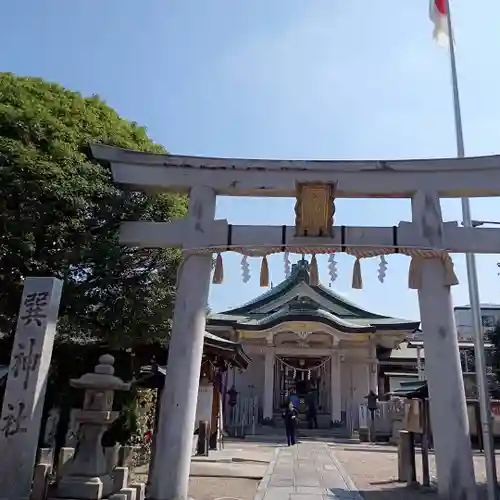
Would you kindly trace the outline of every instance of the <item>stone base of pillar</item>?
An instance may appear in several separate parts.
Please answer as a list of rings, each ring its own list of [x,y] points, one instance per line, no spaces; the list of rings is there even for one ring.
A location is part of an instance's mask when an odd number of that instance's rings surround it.
[[[265,426],[270,426],[274,427],[275,425],[275,423],[274,418],[271,418],[267,417],[262,420],[262,425]]]
[[[106,497],[113,492],[113,478],[109,475],[106,476],[90,478],[83,476],[72,476],[62,479],[57,488],[57,498],[74,498],[97,499]]]

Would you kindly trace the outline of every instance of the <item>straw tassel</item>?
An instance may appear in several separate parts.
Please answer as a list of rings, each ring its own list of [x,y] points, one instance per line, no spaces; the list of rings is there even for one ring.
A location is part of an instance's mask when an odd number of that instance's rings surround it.
[[[413,255],[411,258],[409,269],[408,280],[408,287],[411,289],[417,289],[417,290],[421,288],[421,257]]]
[[[445,285],[449,286],[453,286],[459,284],[458,278],[454,270],[454,264],[451,257],[447,254],[443,259],[443,263],[445,267]]]
[[[263,287],[268,287],[269,285],[269,268],[267,258],[267,256],[264,256],[262,260],[260,272],[260,286]]]
[[[216,258],[213,277],[212,283],[215,284],[220,284],[223,282],[224,276],[223,261],[221,253],[218,253]]]
[[[318,286],[319,284],[319,276],[317,260],[315,253],[314,255],[313,253],[312,258],[310,264],[310,285],[314,286]]]
[[[361,289],[364,287],[363,286],[360,263],[360,258],[358,257],[355,261],[353,268],[352,284],[352,288],[355,289]]]

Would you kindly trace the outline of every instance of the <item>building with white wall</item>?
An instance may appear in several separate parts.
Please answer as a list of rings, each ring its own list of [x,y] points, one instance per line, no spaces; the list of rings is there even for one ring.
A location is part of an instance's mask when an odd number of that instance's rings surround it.
[[[291,276],[277,286],[243,306],[222,313],[208,315],[207,330],[219,336],[240,342],[253,361],[244,373],[235,374],[235,388],[241,396],[257,396],[261,420],[271,422],[280,416],[284,402],[289,398],[296,398],[301,411],[305,411],[306,402],[312,397],[316,402],[319,423],[323,426],[345,426],[350,412],[364,402],[368,391],[383,392],[381,364],[383,353],[389,353],[418,328],[419,322],[383,316],[363,309],[325,287],[310,284],[309,263],[303,259],[293,266]]]
[[[460,341],[472,341],[474,338],[474,332],[471,307],[468,305],[463,306],[456,306],[454,309],[457,332]],[[488,334],[500,320],[500,304],[495,304],[483,303],[481,306],[481,313],[483,329],[483,333]]]

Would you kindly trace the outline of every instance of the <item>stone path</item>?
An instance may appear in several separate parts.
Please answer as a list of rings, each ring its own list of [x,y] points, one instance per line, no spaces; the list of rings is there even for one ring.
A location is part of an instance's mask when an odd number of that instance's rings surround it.
[[[346,474],[325,443],[317,442],[304,442],[291,447],[281,447],[276,450],[276,457],[270,464],[266,473],[258,488],[255,500],[363,500],[356,490],[352,482]]]

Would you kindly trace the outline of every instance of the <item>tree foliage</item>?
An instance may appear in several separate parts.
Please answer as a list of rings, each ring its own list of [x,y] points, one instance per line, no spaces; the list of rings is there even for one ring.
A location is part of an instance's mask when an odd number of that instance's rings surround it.
[[[121,346],[163,338],[169,331],[179,254],[173,250],[126,248],[118,244],[118,230],[121,220],[148,220],[163,221],[184,215],[186,210],[186,198],[166,194],[147,196],[141,193],[124,191],[113,183],[110,170],[90,158],[89,143],[100,143],[143,151],[165,153],[164,149],[149,139],[144,128],[123,119],[96,96],[88,98],[37,78],[17,77],[8,73],[0,73],[0,331],[8,333],[13,330],[22,292],[23,278],[30,276],[55,276],[65,280],[58,327],[59,338],[84,339],[91,338],[106,339],[112,344]]]
[[[489,332],[487,337],[489,342],[491,343],[493,347],[491,351],[487,352],[487,363],[491,368],[489,379],[490,393],[494,399],[500,399],[500,323],[497,323],[493,329]]]

